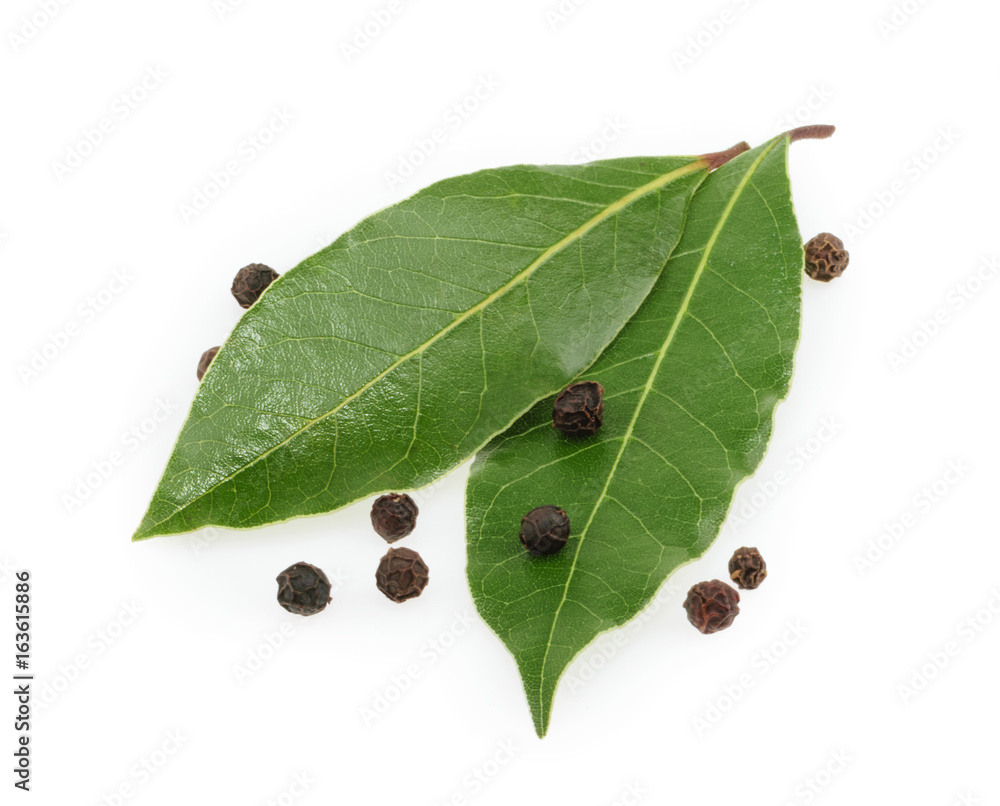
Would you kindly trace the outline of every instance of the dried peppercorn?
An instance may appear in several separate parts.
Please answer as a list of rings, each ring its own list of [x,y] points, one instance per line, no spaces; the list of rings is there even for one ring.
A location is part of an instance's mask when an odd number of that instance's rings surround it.
[[[696,583],[689,591],[683,605],[689,621],[703,634],[715,633],[730,626],[739,612],[739,593],[729,585],[719,580]]]
[[[553,426],[563,433],[575,436],[590,436],[600,428],[603,422],[604,407],[603,398],[604,389],[600,383],[588,381],[571,384],[557,396],[553,408]]]
[[[827,282],[840,276],[848,266],[849,260],[849,254],[844,248],[843,240],[827,232],[818,234],[804,245],[805,257],[805,270],[810,278],[823,282]]]
[[[197,378],[200,382],[204,375],[220,348],[220,346],[216,346],[205,351],[200,358],[197,369]]]
[[[271,283],[279,277],[278,273],[264,264],[250,264],[240,269],[236,275],[232,284],[231,292],[243,309],[251,307]]]
[[[277,577],[278,587],[277,602],[290,613],[307,616],[321,612],[331,600],[331,586],[329,580],[323,571],[317,567],[300,561],[281,572]]]
[[[745,590],[752,590],[757,588],[767,576],[766,564],[757,548],[753,547],[741,547],[735,551],[729,562],[728,569],[732,580],[736,582],[739,588]]]
[[[567,543],[570,532],[570,522],[566,512],[557,506],[545,505],[533,509],[522,518],[519,538],[525,549],[534,556],[548,556],[560,551]]]
[[[387,597],[395,602],[400,603],[419,596],[429,581],[428,568],[418,553],[408,548],[390,548],[382,558],[375,575],[378,589]]]
[[[411,497],[405,494],[390,493],[379,497],[373,504],[370,515],[373,528],[380,536],[390,543],[395,542],[411,533],[415,527],[419,509]]]

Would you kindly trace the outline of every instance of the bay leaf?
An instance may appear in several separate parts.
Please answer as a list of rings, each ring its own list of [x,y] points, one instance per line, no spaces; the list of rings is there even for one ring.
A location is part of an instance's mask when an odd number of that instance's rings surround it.
[[[244,528],[330,511],[378,492],[424,487],[466,459],[535,403],[591,364],[643,301],[680,236],[690,196],[711,169],[735,149],[717,156],[616,159],[576,166],[514,166],[447,179],[369,217],[274,282],[241,319],[205,375],[155,493],[133,540],[184,532],[208,525]]]
[[[711,174],[694,195],[680,244],[645,302],[597,362],[576,379],[598,381],[606,388],[604,425],[593,437],[568,438],[552,428],[552,398],[541,402],[476,456],[467,487],[467,576],[478,611],[515,657],[538,735],[545,735],[559,678],[574,658],[601,633],[634,619],[675,569],[704,553],[716,537],[732,501],[735,487],[758,467],[770,436],[775,408],[788,392],[799,328],[803,249],[793,210],[786,162],[789,142],[800,137],[828,136],[833,127],[815,127],[786,134],[738,157]],[[563,507],[571,520],[570,542],[560,553],[539,559],[526,553],[518,541],[520,518],[534,507],[548,504]]]

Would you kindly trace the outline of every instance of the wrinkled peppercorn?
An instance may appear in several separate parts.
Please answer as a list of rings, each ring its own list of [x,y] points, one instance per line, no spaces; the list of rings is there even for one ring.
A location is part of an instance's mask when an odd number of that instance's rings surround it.
[[[378,589],[387,597],[395,602],[400,603],[419,596],[429,581],[428,568],[418,553],[408,548],[390,548],[382,558],[375,575]]]
[[[766,564],[756,547],[743,547],[736,550],[729,562],[728,567],[731,579],[736,582],[739,588],[745,590],[752,590],[758,588],[767,575]]]
[[[277,576],[278,588],[277,600],[282,607],[291,613],[307,616],[321,612],[331,600],[331,586],[328,578],[322,570],[308,563],[302,562],[292,565]]]
[[[203,377],[209,366],[220,349],[220,346],[216,346],[205,351],[200,358],[197,369],[197,379],[200,381]]]
[[[373,504],[370,515],[373,528],[380,536],[390,543],[395,542],[411,533],[415,527],[419,511],[417,506],[410,496],[403,494],[391,493],[380,497]]]
[[[525,549],[534,556],[548,556],[556,553],[566,545],[570,532],[570,521],[565,511],[553,505],[545,505],[533,509],[522,518],[519,538]]]
[[[805,270],[810,278],[823,282],[827,282],[840,276],[848,266],[849,260],[849,253],[845,250],[842,240],[830,233],[824,232],[816,236],[805,244]]]
[[[603,396],[604,390],[601,383],[586,381],[570,385],[557,396],[553,408],[553,426],[563,433],[575,436],[591,436],[602,426],[604,409]]]
[[[279,277],[278,273],[264,264],[251,264],[240,269],[233,281],[231,292],[243,309],[251,307],[271,283]]]
[[[699,582],[691,588],[683,605],[689,620],[702,634],[714,633],[729,627],[739,612],[739,593],[729,585],[719,580]]]

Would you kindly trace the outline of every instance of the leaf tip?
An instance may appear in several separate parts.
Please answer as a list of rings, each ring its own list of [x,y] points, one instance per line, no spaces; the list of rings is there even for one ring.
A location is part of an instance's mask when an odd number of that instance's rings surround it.
[[[750,150],[750,146],[745,140],[727,149],[722,151],[700,155],[699,159],[703,161],[709,171],[715,170],[728,162],[737,156]]]
[[[824,124],[813,124],[792,129],[785,133],[791,143],[807,139],[825,139],[831,137],[835,131],[835,126]]]
[[[157,536],[162,533],[155,531],[156,524],[151,524],[147,513],[135,530],[131,537],[131,542],[141,542]]]

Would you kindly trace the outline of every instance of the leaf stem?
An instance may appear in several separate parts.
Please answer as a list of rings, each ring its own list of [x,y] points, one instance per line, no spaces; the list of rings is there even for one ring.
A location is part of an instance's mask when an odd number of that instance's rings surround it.
[[[751,149],[747,141],[743,141],[726,150],[701,155],[700,158],[707,166],[709,171],[715,170],[739,155]]]
[[[833,135],[835,128],[833,125],[820,124],[814,124],[796,128],[785,133],[791,143],[807,139],[826,139]]]

